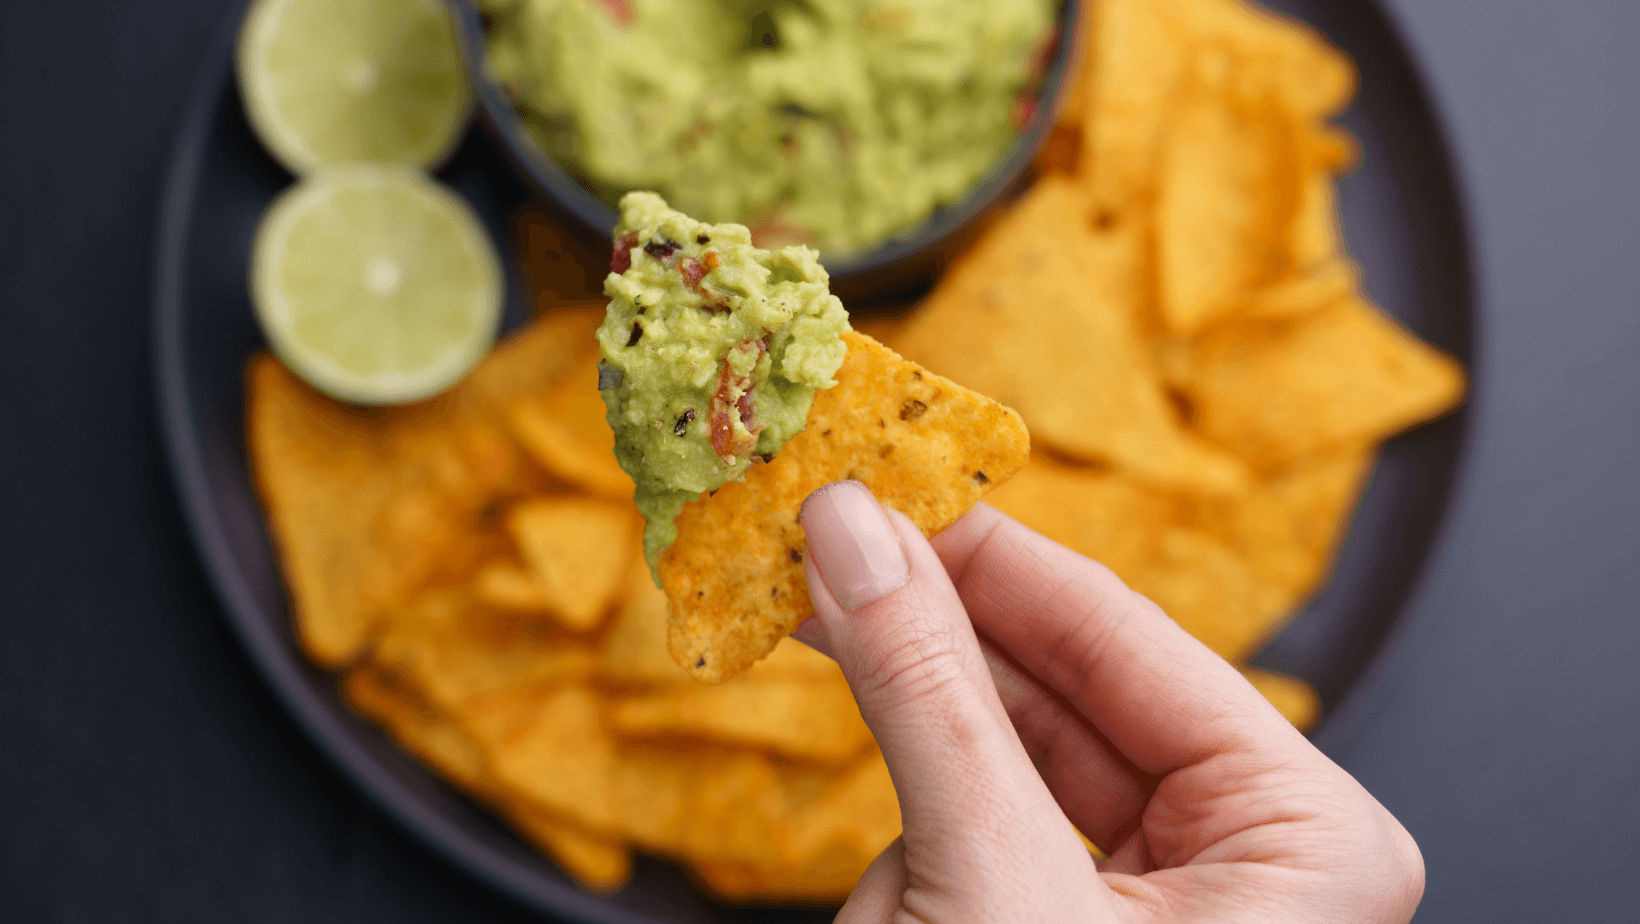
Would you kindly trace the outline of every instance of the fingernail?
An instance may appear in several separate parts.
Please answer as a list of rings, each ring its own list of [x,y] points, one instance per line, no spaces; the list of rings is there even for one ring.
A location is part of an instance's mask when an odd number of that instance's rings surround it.
[[[867,487],[856,481],[840,481],[817,490],[804,501],[801,513],[810,553],[827,589],[844,609],[852,610],[865,606],[903,585],[909,578],[909,568],[898,537],[885,512]]]

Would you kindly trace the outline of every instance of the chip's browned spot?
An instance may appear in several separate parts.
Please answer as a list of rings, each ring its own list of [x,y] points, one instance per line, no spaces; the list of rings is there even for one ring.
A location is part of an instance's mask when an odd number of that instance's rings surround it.
[[[699,680],[716,684],[739,673],[764,656],[812,612],[802,562],[803,535],[798,515],[802,501],[819,486],[848,477],[866,483],[883,503],[904,513],[930,536],[958,518],[991,489],[1007,481],[1029,458],[1029,437],[1018,415],[1000,404],[919,368],[868,337],[853,332],[843,335],[850,352],[836,375],[838,386],[817,393],[805,428],[767,464],[752,467],[743,482],[726,484],[715,495],[689,503],[677,518],[678,540],[658,558],[658,571],[670,601],[669,644],[673,657]]]

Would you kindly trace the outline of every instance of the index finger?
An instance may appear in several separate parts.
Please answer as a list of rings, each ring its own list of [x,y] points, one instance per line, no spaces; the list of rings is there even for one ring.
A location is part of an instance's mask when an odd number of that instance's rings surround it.
[[[932,540],[976,627],[1013,660],[1074,705],[1136,766],[1155,777],[1229,750],[1278,742],[1299,743],[1304,739],[1230,665],[1183,630],[1149,600],[1131,590],[1107,568],[1040,535],[982,503]]]

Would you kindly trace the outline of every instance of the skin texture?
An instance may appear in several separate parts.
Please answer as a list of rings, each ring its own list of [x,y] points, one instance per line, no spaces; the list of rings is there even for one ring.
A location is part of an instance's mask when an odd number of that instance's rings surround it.
[[[806,504],[809,582],[817,614],[796,636],[837,659],[886,758],[902,805],[905,833],[870,866],[836,920],[850,924],[968,922],[1203,922],[1383,924],[1409,921],[1424,889],[1423,861],[1411,836],[1367,791],[1299,734],[1236,672],[1103,566],[1047,540],[984,504],[929,542],[900,514],[887,510],[887,531],[866,488],[838,483],[831,501]],[[844,550],[885,541],[896,534],[907,567],[899,577],[878,562],[876,588],[863,593]],[[1078,829],[1111,854],[1097,865],[1077,835]],[[827,568],[841,593],[828,589]]]

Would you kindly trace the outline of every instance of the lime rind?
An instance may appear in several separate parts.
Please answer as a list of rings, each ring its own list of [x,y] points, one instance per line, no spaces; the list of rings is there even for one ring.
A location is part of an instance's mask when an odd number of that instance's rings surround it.
[[[241,26],[236,58],[238,80],[248,120],[268,150],[292,173],[301,176],[323,165],[362,161],[433,167],[445,160],[459,141],[471,116],[473,98],[449,15],[440,0],[256,0]]]
[[[414,168],[357,164],[320,168],[286,191],[265,213],[253,249],[250,277],[253,304],[271,349],[292,371],[324,393],[357,404],[404,404],[430,397],[455,383],[484,356],[497,333],[501,311],[503,270],[483,225],[460,197]]]

